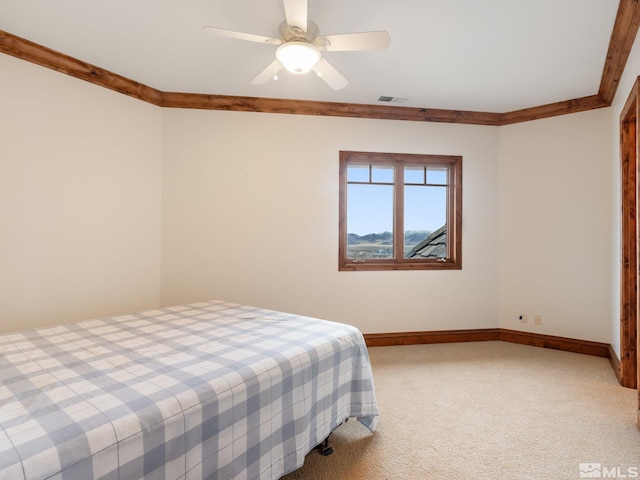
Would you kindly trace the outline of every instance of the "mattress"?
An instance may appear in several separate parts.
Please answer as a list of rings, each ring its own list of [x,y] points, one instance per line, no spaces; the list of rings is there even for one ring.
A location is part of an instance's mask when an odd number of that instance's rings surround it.
[[[373,433],[379,414],[367,349],[360,331],[349,325],[220,301],[212,301],[0,335],[0,479],[114,479],[276,479],[302,465],[307,454],[347,418],[356,418]]]

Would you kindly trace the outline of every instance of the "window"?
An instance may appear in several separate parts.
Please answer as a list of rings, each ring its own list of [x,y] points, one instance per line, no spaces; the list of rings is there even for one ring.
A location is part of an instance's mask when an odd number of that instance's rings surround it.
[[[461,269],[462,181],[462,157],[456,156],[377,153],[342,151],[340,155],[339,176],[340,180],[339,243],[339,270]]]

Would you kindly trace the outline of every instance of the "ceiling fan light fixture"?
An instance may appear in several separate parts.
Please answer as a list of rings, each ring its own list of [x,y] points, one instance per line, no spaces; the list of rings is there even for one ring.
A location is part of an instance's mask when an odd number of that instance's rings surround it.
[[[292,73],[297,74],[303,74],[308,72],[317,64],[321,57],[321,53],[317,47],[309,43],[300,41],[290,41],[279,46],[276,52],[276,57],[285,68]]]

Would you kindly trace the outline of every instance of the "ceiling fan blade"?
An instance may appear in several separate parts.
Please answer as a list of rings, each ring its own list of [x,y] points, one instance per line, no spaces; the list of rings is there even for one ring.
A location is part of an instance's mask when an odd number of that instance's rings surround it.
[[[282,65],[277,59],[270,64],[251,81],[250,83],[254,85],[260,85],[265,83],[277,75],[277,73],[282,69]]]
[[[331,88],[335,90],[339,90],[345,87],[349,83],[326,59],[322,58],[313,68],[317,75],[325,81]]]
[[[247,33],[228,30],[215,27],[211,26],[204,26],[203,29],[212,34],[236,39],[250,41],[260,43],[264,43],[272,45],[278,45],[282,44],[282,40],[274,38],[263,36]]]
[[[308,20],[308,8],[307,0],[283,0],[287,24],[291,27],[297,27],[306,33]]]
[[[371,32],[366,32],[342,34],[330,35],[318,37],[315,42],[316,45],[319,49],[327,51],[356,51],[379,50],[383,50],[389,47],[391,40],[389,33],[386,31],[375,31]]]

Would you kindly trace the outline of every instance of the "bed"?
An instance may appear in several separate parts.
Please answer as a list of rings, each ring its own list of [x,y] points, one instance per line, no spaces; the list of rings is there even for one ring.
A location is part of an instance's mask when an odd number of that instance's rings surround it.
[[[324,441],[337,426],[345,420],[354,417],[373,433],[377,426],[378,412],[368,354],[361,332],[350,325],[218,301],[212,301],[0,335],[0,479],[112,480],[144,479],[276,479],[302,466],[305,455]]]

